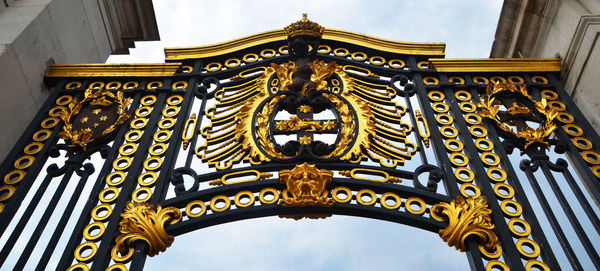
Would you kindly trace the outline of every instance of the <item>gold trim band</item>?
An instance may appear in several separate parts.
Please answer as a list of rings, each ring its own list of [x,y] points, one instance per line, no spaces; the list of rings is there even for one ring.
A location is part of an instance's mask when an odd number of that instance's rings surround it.
[[[55,64],[51,66],[49,71],[46,73],[46,77],[96,77],[119,76],[127,77],[148,76],[172,76],[177,72],[181,65],[181,63],[153,63],[149,64]]]
[[[504,58],[476,59],[452,59],[430,58],[427,66],[431,69],[435,69],[439,72],[555,72],[560,71],[560,60],[556,58]]]

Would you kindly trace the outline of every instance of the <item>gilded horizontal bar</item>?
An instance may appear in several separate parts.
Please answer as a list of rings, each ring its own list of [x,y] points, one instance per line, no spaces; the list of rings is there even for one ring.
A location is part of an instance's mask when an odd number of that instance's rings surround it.
[[[51,66],[49,71],[46,73],[46,77],[101,77],[122,76],[126,77],[143,76],[171,76],[176,73],[181,65],[181,63],[163,63],[149,64],[143,63],[145,64],[56,64]]]
[[[560,60],[557,58],[500,58],[478,59],[443,59],[431,58],[428,63],[428,68],[435,69],[439,72],[555,72],[560,71]]]
[[[165,48],[165,60],[180,60],[198,58],[203,58],[227,54],[254,46],[269,43],[269,42],[286,40],[287,36],[284,30],[273,30],[221,43],[211,45],[194,47],[187,47]],[[445,43],[420,43],[400,42],[377,38],[347,31],[332,29],[325,29],[323,35],[323,39],[335,40],[353,44],[387,52],[402,54],[425,55],[438,55],[443,56],[445,53]]]

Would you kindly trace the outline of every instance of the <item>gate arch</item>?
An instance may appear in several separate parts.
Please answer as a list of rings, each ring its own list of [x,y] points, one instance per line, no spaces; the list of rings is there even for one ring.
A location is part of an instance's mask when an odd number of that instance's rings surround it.
[[[560,65],[558,59],[443,59],[445,44],[392,42],[344,31],[327,29],[305,18],[282,29],[206,47],[165,49],[167,63],[124,65],[102,64],[54,65],[45,79],[55,90],[0,169],[3,177],[0,198],[0,231],[3,235],[0,265],[13,256],[16,270],[32,265],[44,270],[53,255],[61,254],[58,269],[83,270],[142,269],[145,257],[164,251],[176,236],[199,228],[237,220],[274,215],[290,218],[325,218],[333,213],[392,221],[439,233],[443,241],[467,254],[473,270],[498,268],[507,270],[600,268],[600,261],[594,242],[600,239],[598,212],[598,136],[556,80]],[[35,209],[48,205],[35,227],[40,232],[28,239],[21,236]],[[32,256],[40,235],[49,237],[41,256]],[[27,242],[22,253],[14,249],[18,239]],[[78,180],[74,191],[64,192],[71,180]],[[66,206],[55,212],[57,202]]]

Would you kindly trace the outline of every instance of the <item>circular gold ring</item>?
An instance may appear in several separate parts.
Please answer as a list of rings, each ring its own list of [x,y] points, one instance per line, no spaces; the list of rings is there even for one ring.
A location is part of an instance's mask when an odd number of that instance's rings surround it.
[[[185,212],[188,217],[198,217],[202,215],[206,212],[207,209],[205,204],[204,201],[198,200],[194,200],[186,205]],[[196,207],[200,207],[201,208],[199,212],[194,213],[193,214],[192,209]]]
[[[229,209],[231,202],[229,198],[227,196],[223,195],[217,195],[212,198],[210,202],[210,206],[211,210],[218,212],[221,212]],[[215,205],[219,202],[217,201],[222,201],[226,204],[220,208]]]
[[[347,49],[343,48],[335,48],[337,49],[333,49],[335,50],[333,51],[336,56],[344,57],[348,55],[349,53],[349,51]]]
[[[148,120],[145,118],[136,118],[131,121],[130,126],[133,129],[140,129],[144,128],[147,124]]]
[[[476,105],[470,102],[461,102],[459,105],[460,109],[464,112],[471,113],[476,111]]]
[[[356,197],[357,202],[361,204],[362,205],[370,205],[368,206],[375,204],[377,200],[377,196],[375,192],[369,189],[362,189],[358,191]],[[367,194],[370,198],[370,200],[368,201],[364,201],[362,198],[363,194],[364,195]]]
[[[409,212],[413,214],[417,214],[418,215],[423,214],[426,210],[426,204],[422,199],[415,197],[410,197],[406,199],[405,204],[405,209]],[[415,203],[419,205],[419,209],[413,209],[412,204]]]
[[[174,106],[166,106],[162,111],[162,115],[166,117],[172,117],[176,116],[179,112],[180,110],[178,107]]]
[[[81,244],[75,249],[74,254],[75,258],[79,261],[84,263],[88,263],[91,262],[97,251],[97,247],[95,243],[90,241],[88,241]],[[83,257],[82,252],[87,249],[91,249],[91,253],[87,256]]]
[[[593,151],[583,151],[581,154],[583,158],[587,163],[595,165],[598,164],[600,164],[600,155],[597,153]]]
[[[42,120],[41,127],[44,128],[48,128],[46,129],[52,128],[58,124],[59,123],[59,119],[58,118],[50,117],[51,118],[46,118],[43,122]]]
[[[175,124],[175,119],[171,118],[162,118],[158,123],[159,128],[167,130],[172,128]]]
[[[449,107],[446,103],[440,102],[436,102],[432,104],[432,109],[437,113],[444,113],[448,112],[449,108]]]
[[[597,166],[593,166],[591,169],[593,174],[598,178],[600,178],[600,165],[595,165]]]
[[[489,167],[487,171],[487,175],[489,179],[495,182],[502,182],[505,180],[506,180],[507,175],[505,171],[502,169],[498,167],[494,166],[490,167]],[[494,173],[497,173],[501,176],[499,177],[494,176]]]
[[[547,78],[546,78],[542,76],[532,76],[531,78],[534,83],[541,84],[548,84],[548,82]]]
[[[469,183],[473,181],[475,176],[474,172],[468,168],[464,167],[457,167],[454,173],[455,176],[458,180],[459,181],[463,183]],[[464,174],[468,175],[467,177],[463,177],[462,174]]]
[[[128,82],[123,85],[123,89],[133,89],[138,87],[139,86],[138,82],[133,81],[129,81],[131,82]]]
[[[255,197],[253,193],[250,191],[241,191],[237,193],[234,199],[234,202],[236,206],[244,208],[244,207],[248,207],[253,205],[255,201]],[[248,198],[249,201],[246,203],[242,203],[241,200],[243,198]]]
[[[592,142],[589,140],[585,138],[581,137],[576,137],[572,139],[573,144],[579,149],[582,150],[588,150],[592,148]]]
[[[14,194],[15,190],[15,189],[13,186],[9,185],[5,185],[0,187],[0,201],[4,201],[10,198]]]
[[[161,156],[165,153],[167,149],[167,145],[164,143],[155,143],[157,144],[153,144],[149,149],[149,153],[153,156]]]
[[[223,67],[222,66],[220,63],[216,62],[213,62],[206,65],[205,68],[208,72],[214,72],[219,70]]]
[[[119,151],[120,155],[125,156],[130,156],[134,154],[137,150],[137,144],[133,143],[125,143],[127,144],[123,144],[120,148],[119,146]]]
[[[243,61],[247,63],[251,63],[256,61],[260,58],[259,57],[257,54],[253,53],[247,53],[249,54],[245,54],[242,59],[243,59]]]
[[[330,46],[326,45],[319,45],[318,49],[318,53],[323,54],[327,54],[331,52],[332,48]]]
[[[239,66],[241,63],[241,61],[239,59],[235,58],[230,58],[232,59],[227,59],[225,62],[225,66],[230,68],[234,68]]]
[[[141,187],[137,189],[132,193],[132,200],[137,203],[140,203],[148,201],[151,197],[152,195],[152,191],[150,188],[146,187]],[[145,195],[144,197],[140,197],[143,195]]]
[[[475,142],[476,147],[481,151],[488,152],[486,151],[491,151],[494,147],[493,142],[488,139],[484,138],[477,138]]]
[[[100,221],[103,222],[109,218],[112,213],[112,208],[109,204],[103,203],[94,207],[91,213],[92,218],[96,221]],[[102,211],[104,210],[107,212],[103,215],[101,215],[101,211]]]
[[[68,271],[89,271],[89,270],[88,266],[84,263],[80,263],[82,262],[75,264],[71,266],[66,270]]]
[[[531,234],[531,227],[527,222],[520,218],[514,217],[508,221],[508,225],[509,229],[514,236],[518,238],[519,237],[526,237]],[[524,230],[520,231],[515,227],[518,226],[522,228]]]
[[[351,54],[351,58],[354,60],[359,61],[365,61],[367,59],[367,55],[363,52],[355,52]]]
[[[65,89],[69,90],[78,88],[82,86],[82,83],[77,81],[75,81],[68,83],[65,87]]]
[[[524,237],[523,238],[519,238],[516,243],[516,246],[520,254],[524,257],[529,259],[533,259],[540,255],[541,250],[538,244],[534,241]],[[532,252],[526,252],[523,246],[527,246],[533,250]]]
[[[43,146],[43,144],[39,142],[33,142],[29,144],[24,148],[24,153],[27,154],[32,155],[36,154],[42,150]]]
[[[558,111],[562,111],[566,110],[566,108],[565,104],[559,101],[549,101],[548,104],[551,107],[557,110]]]
[[[417,67],[420,69],[428,69],[428,65],[427,61],[422,61],[417,63]]]
[[[464,118],[467,123],[471,125],[477,125],[481,124],[482,120],[481,116],[477,115],[479,114],[471,113],[469,113],[464,115]]]
[[[162,160],[160,157],[152,156],[150,157],[144,161],[143,165],[146,170],[149,171],[154,171],[158,169],[162,166]],[[151,165],[154,164],[156,165]]]
[[[500,157],[494,153],[490,152],[483,152],[481,155],[481,159],[484,164],[488,166],[495,166],[499,165],[500,161]],[[492,160],[491,161],[489,160],[488,159],[488,158]]]
[[[381,195],[380,201],[381,205],[385,208],[394,210],[398,209],[401,205],[402,202],[400,197],[396,194],[391,192],[387,192]],[[396,202],[392,205],[389,205],[387,202],[388,197],[389,198],[391,198]]]
[[[490,81],[486,78],[481,76],[476,76],[472,78],[473,82],[479,84],[483,84],[487,85],[489,82]]]
[[[486,128],[481,125],[474,125],[469,128],[470,133],[475,137],[483,138],[487,136],[488,134],[488,132]]]
[[[583,134],[583,130],[578,126],[573,124],[567,124],[563,126],[563,130],[571,137],[580,136]]]
[[[139,140],[142,136],[142,132],[139,130],[132,130],[128,132],[127,132],[125,136],[125,138],[127,142],[134,142]]]
[[[113,81],[106,84],[106,89],[118,89],[120,88],[122,84],[120,82],[116,81]]]
[[[524,83],[524,79],[522,77],[516,76],[509,76],[508,79],[509,82],[513,84],[522,84]]]
[[[117,198],[119,194],[119,189],[115,187],[111,187],[109,186],[101,191],[99,194],[99,200],[104,203],[110,203],[117,199]]]
[[[459,167],[463,167],[469,164],[469,158],[464,154],[459,152],[455,152],[450,155],[450,160],[452,164]],[[462,159],[462,161],[458,161],[457,159]]]
[[[278,52],[283,55],[288,54],[289,54],[287,45],[282,45],[284,46],[280,46],[278,49]]]
[[[9,184],[10,185],[19,183],[24,177],[25,175],[25,171],[19,170],[14,170],[5,175],[4,180],[5,184]]]
[[[149,106],[144,106],[137,108],[135,111],[135,115],[138,117],[146,117],[151,114],[152,110],[153,109]]]
[[[422,80],[425,85],[437,85],[439,84],[439,80],[437,78],[433,77],[424,77],[423,80]]]
[[[446,113],[440,113],[435,116],[437,122],[442,125],[449,125],[453,123],[454,121],[453,117],[450,115]]]
[[[522,207],[520,204],[513,200],[509,199],[506,199],[502,201],[500,206],[502,210],[507,216],[514,217],[519,217],[522,213]],[[512,206],[515,210],[516,211],[512,211],[508,210],[507,206]]]
[[[388,62],[388,64],[389,66],[396,69],[400,69],[405,67],[405,62],[399,59],[393,59]]]
[[[491,260],[492,259],[498,259],[502,254],[502,247],[500,244],[496,244],[494,251],[495,252],[491,252],[487,251],[483,244],[480,244],[479,243],[478,248],[484,258]]]
[[[173,96],[169,96],[166,101],[168,105],[175,106],[181,104],[183,100],[183,97],[180,95],[171,95]]]
[[[279,199],[279,194],[277,190],[273,188],[265,188],[260,191],[259,198],[260,202],[264,204],[272,204],[278,201]],[[268,194],[266,193],[269,193],[273,195],[273,199],[269,200],[268,200],[264,197]]]
[[[447,126],[442,126],[440,129],[441,134],[446,138],[456,138],[458,135],[458,130],[455,128],[451,126],[449,126],[445,125]]]
[[[380,66],[385,64],[386,62],[385,58],[384,58],[380,56],[374,56],[370,58],[369,57],[369,62],[373,65]]]
[[[452,76],[448,78],[448,81],[452,83],[458,84],[462,84],[461,85],[465,83],[465,81],[462,77],[456,76]],[[458,82],[455,82],[456,81]]]
[[[92,83],[89,86],[89,88],[95,89],[99,89],[103,87],[104,87],[105,84],[103,82],[97,81]]]
[[[63,106],[55,106],[48,112],[48,116],[49,115],[53,117],[60,117],[61,113],[63,112],[67,112],[67,109]]]
[[[105,227],[103,223],[98,221],[91,223],[86,226],[83,231],[83,235],[86,240],[89,241],[94,241],[98,239],[102,236],[105,231]],[[96,230],[98,230],[99,231],[94,234],[92,233]]]
[[[143,105],[151,105],[155,103],[157,98],[153,95],[147,95],[143,97],[140,102]]]
[[[499,198],[508,199],[512,198],[515,194],[515,192],[513,188],[509,185],[504,183],[496,183],[493,188],[493,189],[495,193]],[[502,191],[506,191],[507,194],[503,194]]]
[[[503,271],[510,271],[510,268],[504,263],[500,261],[496,260],[492,260],[488,262],[486,266],[486,271],[500,270]]]
[[[186,89],[188,85],[189,84],[185,81],[179,81],[172,83],[171,88],[174,89]]]
[[[504,77],[497,76],[493,76],[489,78],[492,83],[506,83],[506,79],[502,78]]]
[[[50,137],[51,133],[51,131],[50,130],[42,129],[34,133],[33,137],[34,141],[36,141],[40,142],[44,141]]]
[[[445,95],[440,91],[436,90],[433,90],[428,93],[428,95],[429,99],[433,101],[443,101],[445,99]]]
[[[131,157],[125,156],[124,156],[117,158],[113,163],[113,168],[116,170],[125,170],[131,166],[132,162],[132,161]]]
[[[460,191],[464,198],[465,197],[475,197],[477,198],[481,196],[481,192],[479,188],[475,185],[471,183],[465,183],[460,186]],[[474,191],[475,194],[471,195],[467,193],[467,190],[469,190]]]
[[[14,163],[14,167],[17,169],[25,169],[31,166],[33,163],[35,159],[35,157],[30,155],[24,155],[17,159]]]
[[[154,89],[159,88],[163,86],[163,83],[159,81],[152,81],[150,82],[146,85],[147,90],[148,89]]]
[[[265,58],[270,58],[276,56],[276,51],[272,49],[265,49],[260,52],[260,55]]]
[[[352,193],[350,189],[346,187],[341,187],[341,186],[333,189],[331,193],[332,194],[332,198],[337,202],[344,203],[350,202],[352,198]],[[344,194],[345,196],[345,198],[341,198],[340,199],[339,194]]]
[[[146,171],[138,177],[138,184],[142,186],[150,186],[154,184],[156,182],[157,178],[158,177],[156,172],[150,171]]]
[[[191,73],[193,71],[193,67],[188,65],[184,65],[186,66],[182,66],[181,69],[182,73]]]
[[[558,99],[558,94],[555,92],[551,90],[542,90],[541,93],[542,98],[544,98],[548,100],[554,100]]]
[[[462,101],[470,101],[472,98],[472,94],[464,90],[459,90],[455,92],[455,96],[457,100]]]
[[[124,172],[120,171],[116,171],[111,173],[106,177],[106,183],[111,186],[120,186],[125,180],[126,176]],[[114,180],[118,178],[118,180],[116,181]]]
[[[160,143],[168,141],[171,137],[172,133],[168,130],[160,130],[153,135],[153,138],[155,141]]]
[[[56,100],[56,104],[59,105],[65,105],[69,104],[72,100],[72,96],[68,95],[63,95]]]
[[[127,267],[122,263],[116,263],[108,267],[105,271],[127,271]],[[131,252],[134,249],[130,249]],[[112,250],[111,252],[111,257],[112,255]],[[115,262],[117,262],[116,259]]]
[[[542,270],[546,271],[550,271],[551,269],[544,263],[538,260],[532,259],[526,262],[525,267],[526,271],[532,271],[533,269],[533,267],[537,267],[536,270],[542,269]]]
[[[463,150],[464,146],[462,142],[458,140],[451,138],[453,139],[449,139],[444,142],[446,149],[452,152],[459,152]]]
[[[111,256],[114,261],[118,263],[125,262],[129,260],[135,251],[134,248],[129,248],[129,249],[126,255],[120,255],[119,251],[118,253],[117,245],[116,247],[115,245],[111,251]],[[116,264],[110,267],[116,266],[119,264]],[[122,269],[121,269],[119,266],[119,270],[124,270]],[[126,269],[123,271],[127,271]]]
[[[559,112],[557,115],[558,120],[563,123],[572,123],[574,120],[573,116],[565,112]]]

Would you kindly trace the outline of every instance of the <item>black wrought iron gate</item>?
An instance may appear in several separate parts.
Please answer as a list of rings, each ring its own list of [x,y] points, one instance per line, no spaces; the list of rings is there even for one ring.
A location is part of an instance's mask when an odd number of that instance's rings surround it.
[[[0,168],[2,183],[0,190],[0,264],[3,269],[112,270],[141,270],[148,255],[154,256],[172,244],[173,236],[231,221],[275,215],[285,218],[325,218],[334,214],[367,217],[401,223],[438,233],[448,245],[465,252],[473,270],[600,270],[598,208],[600,172],[599,137],[558,82],[559,62],[555,59],[444,59],[444,44],[401,43],[382,40],[345,31],[326,29],[304,18],[282,30],[268,32],[213,46],[165,49],[167,64],[112,65],[108,64],[55,65],[45,78],[53,93]]]

